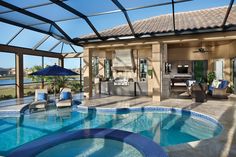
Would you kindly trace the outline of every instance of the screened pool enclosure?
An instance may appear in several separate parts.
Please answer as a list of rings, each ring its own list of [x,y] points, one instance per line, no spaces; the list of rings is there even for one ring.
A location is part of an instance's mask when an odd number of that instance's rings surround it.
[[[234,4],[234,0],[209,0],[205,1],[201,0],[134,0],[60,0],[25,0],[21,1],[17,0],[0,0],[0,26],[1,30],[0,45],[0,88],[4,91],[0,94],[3,99],[16,97],[20,98],[32,94],[28,87],[30,83],[30,88],[38,88],[43,80],[31,80],[26,77],[33,67],[38,66],[44,67],[50,65],[58,64],[66,68],[72,69],[80,74],[76,80],[83,85],[83,62],[82,55],[84,46],[91,43],[97,43],[115,41],[148,39],[154,37],[170,36],[211,32],[234,31],[236,26],[230,21],[236,13],[231,11]],[[221,25],[210,28],[183,29],[178,17],[178,13],[188,11],[211,8],[211,7],[228,6],[224,11],[224,16],[218,17],[210,16],[209,21],[216,18],[221,21]],[[164,25],[169,29],[160,31],[148,31],[140,30],[140,25],[146,25],[145,23],[141,24],[135,21],[155,16],[163,15],[165,14],[171,14],[170,19],[159,25]],[[143,70],[148,70],[144,67],[147,62],[143,61]],[[117,25],[125,26],[121,31]],[[109,67],[106,68],[108,77],[110,72]],[[110,30],[115,27],[118,30]],[[9,91],[9,86],[13,89]]]

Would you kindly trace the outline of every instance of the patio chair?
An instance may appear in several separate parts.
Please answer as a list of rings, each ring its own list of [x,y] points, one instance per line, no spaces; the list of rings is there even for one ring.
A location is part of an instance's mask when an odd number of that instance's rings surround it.
[[[34,102],[30,103],[29,106],[29,110],[31,114],[32,110],[39,109],[45,110],[45,112],[48,104],[48,90],[46,89],[36,89],[35,92],[35,98]]]
[[[228,95],[227,92],[229,81],[225,80],[213,80],[212,84],[209,86],[208,90],[209,94],[216,98],[227,98]]]
[[[207,84],[205,83],[193,83],[191,90],[192,90],[191,93],[192,91],[192,95],[191,95],[193,100],[196,102],[206,102],[207,100]]]
[[[187,93],[190,97],[192,93],[192,87],[195,82],[196,84],[196,80],[188,80],[186,81]]]
[[[61,91],[59,100],[56,104],[57,108],[64,107],[68,107],[72,106],[72,98],[71,89],[69,88],[64,88],[59,90]]]

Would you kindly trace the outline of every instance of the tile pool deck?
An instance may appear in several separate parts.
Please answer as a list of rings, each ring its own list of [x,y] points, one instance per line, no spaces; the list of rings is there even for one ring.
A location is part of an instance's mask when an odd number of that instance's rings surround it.
[[[213,100],[209,100],[204,103],[196,103],[189,99],[167,99],[160,102],[153,102],[150,97],[135,97],[113,96],[97,96],[90,100],[83,100],[81,105],[85,106],[94,107],[114,108],[119,107],[119,108],[128,107],[154,106],[173,107],[196,111],[205,114],[209,115],[218,120],[224,127],[223,133],[218,136],[214,138],[210,139],[171,146],[165,148],[168,153],[170,157],[224,157],[236,157],[236,99],[232,99],[224,100],[226,99]],[[20,105],[2,106],[0,101],[0,113],[4,110],[18,110],[25,105]],[[28,102],[21,100],[21,103]]]

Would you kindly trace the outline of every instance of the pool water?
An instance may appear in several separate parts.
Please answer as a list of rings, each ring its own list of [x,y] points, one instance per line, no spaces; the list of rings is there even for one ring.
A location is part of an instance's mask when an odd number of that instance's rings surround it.
[[[104,157],[112,157],[110,156],[123,157],[127,156],[132,157],[142,157],[143,155],[135,148],[128,144],[122,142],[109,139],[93,138],[89,138],[91,139],[84,139],[76,140],[60,144],[53,147],[38,154],[37,157],[47,157],[51,156],[62,157],[83,157],[87,156],[92,157],[99,157],[97,156]]]
[[[153,111],[121,113],[118,114],[114,113],[99,113],[94,110],[89,110],[89,112],[81,112],[69,109],[62,109],[60,110],[50,110],[46,112],[39,112],[31,114],[27,114],[17,118],[6,117],[4,118],[0,118],[0,155],[6,155],[13,149],[23,144],[41,137],[44,136],[67,131],[92,128],[110,128],[124,130],[138,133],[153,140],[162,146],[167,146],[194,141],[211,138],[217,135],[221,132],[222,128],[214,123],[191,117],[189,114],[182,114],[159,112]]]

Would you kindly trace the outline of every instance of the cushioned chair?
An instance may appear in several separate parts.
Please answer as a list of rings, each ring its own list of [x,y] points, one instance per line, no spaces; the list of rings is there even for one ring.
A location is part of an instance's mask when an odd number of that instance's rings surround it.
[[[64,88],[59,90],[61,91],[60,95],[60,99],[59,100],[56,104],[56,105],[58,108],[61,107],[70,107],[72,104],[72,98],[71,89],[69,88]]]
[[[190,97],[192,93],[192,87],[195,82],[196,84],[196,80],[187,80],[186,82],[187,92]]]
[[[35,98],[34,102],[30,103],[29,106],[29,111],[32,112],[32,110],[41,109],[46,110],[48,103],[48,90],[46,89],[36,89],[35,92]]]
[[[224,80],[214,80],[211,85],[212,86],[209,86],[208,90],[209,94],[210,94],[214,97],[223,98],[227,98],[227,90],[229,82],[230,81]]]

